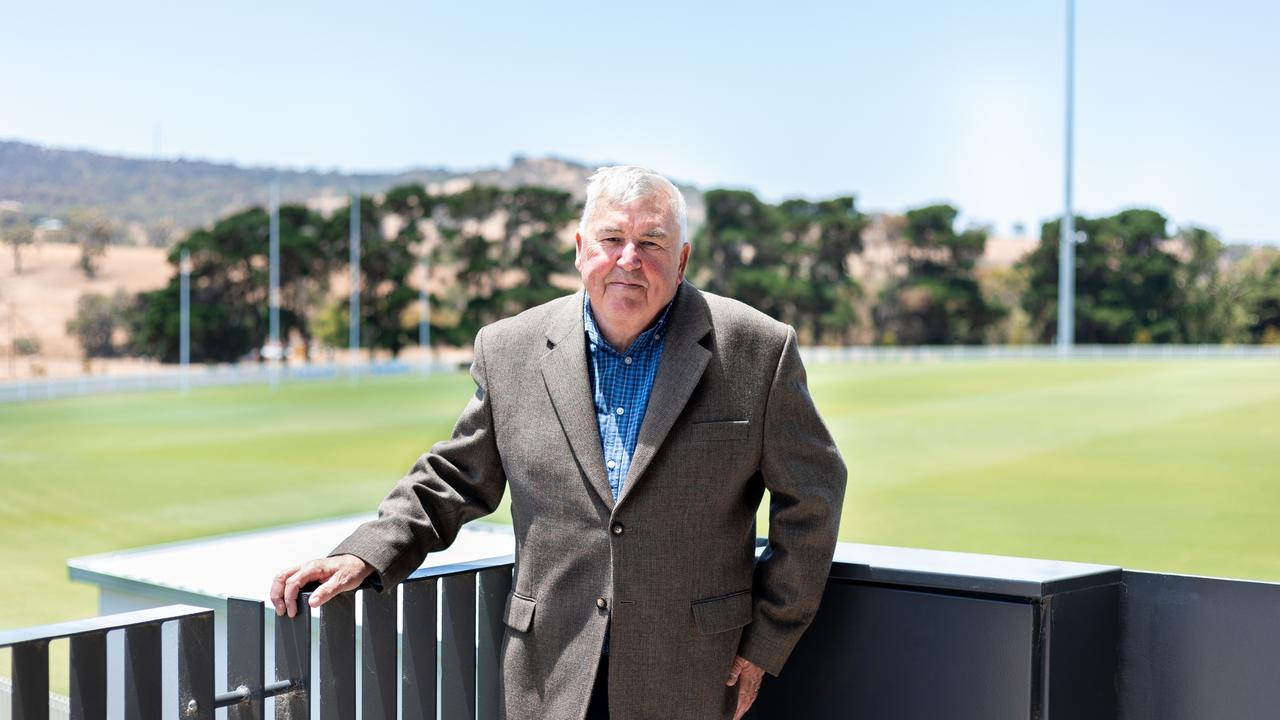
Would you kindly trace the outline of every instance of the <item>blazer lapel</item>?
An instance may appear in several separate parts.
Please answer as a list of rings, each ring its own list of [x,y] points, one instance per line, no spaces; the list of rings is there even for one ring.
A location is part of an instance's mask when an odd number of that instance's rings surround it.
[[[604,465],[603,453],[586,360],[586,344],[582,318],[582,295],[580,291],[549,324],[546,334],[551,349],[541,357],[541,372],[556,413],[579,465],[588,478],[591,485],[610,509],[615,505]]]
[[[619,505],[628,497],[661,446],[699,381],[713,353],[698,343],[711,330],[710,311],[700,293],[687,282],[682,282],[668,322],[670,328],[632,458],[631,465],[618,501]]]

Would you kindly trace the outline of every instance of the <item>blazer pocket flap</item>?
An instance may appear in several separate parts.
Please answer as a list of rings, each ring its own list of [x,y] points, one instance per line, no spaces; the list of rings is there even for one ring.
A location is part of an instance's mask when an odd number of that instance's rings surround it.
[[[536,606],[536,600],[513,593],[509,595],[503,618],[505,624],[512,629],[521,632],[528,632],[531,626]]]
[[[688,428],[685,436],[689,441],[696,442],[741,440],[748,437],[750,430],[750,420],[729,420],[727,421],[715,421],[693,422]]]
[[[752,619],[752,594],[750,590],[743,590],[729,595],[695,601],[692,605],[695,620],[700,632],[704,634],[714,634],[741,627],[751,623]]]

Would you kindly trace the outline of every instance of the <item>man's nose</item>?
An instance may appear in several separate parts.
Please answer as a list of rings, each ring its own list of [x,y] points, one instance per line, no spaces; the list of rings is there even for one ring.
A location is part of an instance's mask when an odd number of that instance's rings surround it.
[[[631,271],[637,269],[640,264],[637,247],[634,242],[626,242],[622,248],[617,263],[620,268]]]

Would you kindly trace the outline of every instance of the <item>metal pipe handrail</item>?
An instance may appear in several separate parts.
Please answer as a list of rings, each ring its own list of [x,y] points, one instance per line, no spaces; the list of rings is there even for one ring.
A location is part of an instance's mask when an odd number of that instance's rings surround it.
[[[220,708],[236,705],[255,699],[255,695],[248,686],[242,684],[235,689],[228,692],[215,694],[214,706]],[[298,682],[290,680],[280,680],[275,682],[266,684],[256,696],[260,698],[273,697],[290,691],[299,686]]]

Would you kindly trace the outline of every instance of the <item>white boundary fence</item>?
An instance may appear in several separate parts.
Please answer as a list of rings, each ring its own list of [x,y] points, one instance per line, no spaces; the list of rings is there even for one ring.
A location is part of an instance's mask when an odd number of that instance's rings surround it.
[[[905,362],[1055,360],[1063,359],[1054,345],[1003,346],[987,346],[809,347],[800,349],[804,360],[811,363],[884,363]],[[354,365],[320,364],[276,367],[257,365],[199,366],[186,373],[186,385],[192,388],[261,383],[331,380],[369,376],[403,375],[424,370],[421,364],[393,361],[381,363]],[[183,387],[183,373],[175,370],[134,375],[86,376],[0,383],[0,404],[43,399],[136,391],[179,390]],[[1077,345],[1067,359],[1075,360],[1130,360],[1220,358],[1280,359],[1280,346],[1222,345]],[[433,362],[427,370],[434,372],[452,371],[466,366],[452,363]]]
[[[805,362],[826,363],[871,363],[1006,360],[1140,360],[1218,358],[1261,358],[1280,359],[1280,346],[1230,345],[1076,345],[1065,359],[1056,346],[1052,345],[978,345],[974,346],[830,347],[809,347],[800,349]]]
[[[457,364],[433,362],[425,368],[421,363],[389,362],[356,365],[318,364],[274,367],[259,365],[194,366],[185,375],[185,386],[192,388],[263,383],[348,379],[371,376],[401,375],[416,372],[442,372],[456,370]],[[181,390],[184,385],[184,373],[178,370],[131,375],[82,376],[66,378],[51,378],[0,383],[0,404],[32,400],[138,391]]]

